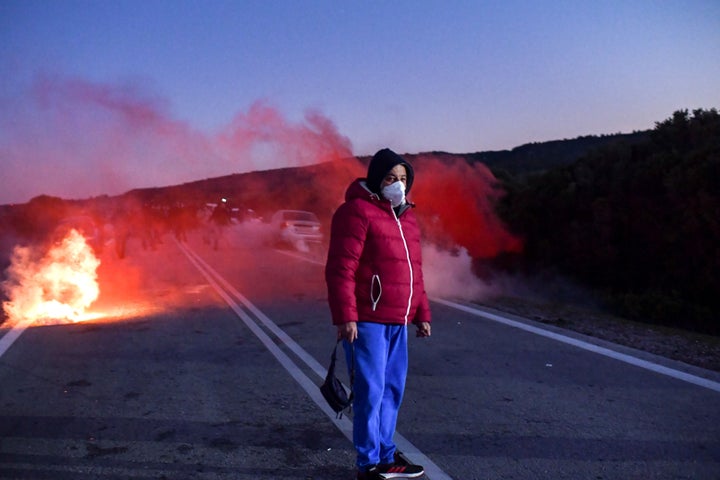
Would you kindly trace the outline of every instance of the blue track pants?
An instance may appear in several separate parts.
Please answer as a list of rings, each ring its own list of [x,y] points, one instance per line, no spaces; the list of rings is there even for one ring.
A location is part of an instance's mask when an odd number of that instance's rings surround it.
[[[396,447],[393,440],[399,408],[403,397],[408,366],[407,341],[407,327],[403,325],[387,325],[365,322],[358,322],[358,337],[352,345],[345,341],[344,346],[346,355],[347,365],[351,365],[351,356],[354,350],[355,373],[354,377],[353,426],[353,442],[357,452],[357,467],[363,471],[379,463],[392,463]]]

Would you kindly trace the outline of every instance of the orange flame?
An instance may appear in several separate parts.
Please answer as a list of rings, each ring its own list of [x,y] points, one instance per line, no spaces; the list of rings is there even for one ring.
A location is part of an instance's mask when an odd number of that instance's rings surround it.
[[[11,321],[31,321],[43,324],[59,323],[64,321],[77,322],[90,319],[85,311],[99,296],[99,286],[97,280],[97,268],[101,264],[81,234],[72,228],[61,241],[53,245],[44,256],[38,255],[36,248],[17,246],[13,249],[12,262],[7,271],[8,279],[2,286],[10,300],[3,303],[3,307]]]

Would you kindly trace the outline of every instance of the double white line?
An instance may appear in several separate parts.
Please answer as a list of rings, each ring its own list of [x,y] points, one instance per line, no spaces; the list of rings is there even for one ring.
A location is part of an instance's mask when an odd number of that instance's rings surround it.
[[[29,320],[25,320],[15,325],[4,335],[0,339],[0,357],[2,357],[10,347],[20,336],[33,322]]]
[[[352,424],[348,417],[337,418],[336,413],[329,407],[319,391],[319,385],[305,374],[297,365],[259,325],[263,326],[269,331],[301,360],[322,380],[326,373],[326,368],[321,365],[261,311],[222,277],[198,255],[185,244],[177,242],[180,249],[236,314],[305,391],[308,395],[346,437],[352,442]],[[398,432],[395,433],[395,441],[398,447],[410,461],[424,466],[427,478],[434,480],[453,480],[433,462]],[[245,309],[253,314],[257,321],[247,313]]]

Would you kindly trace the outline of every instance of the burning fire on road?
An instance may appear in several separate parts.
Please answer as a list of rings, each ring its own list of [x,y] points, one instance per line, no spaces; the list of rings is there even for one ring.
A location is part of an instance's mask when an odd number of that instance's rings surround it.
[[[3,282],[2,287],[9,300],[3,303],[3,307],[11,322],[31,322],[37,324],[48,324],[76,322],[97,318],[98,314],[90,314],[86,311],[98,297],[100,292],[97,276],[97,268],[101,263],[82,235],[72,228],[60,241],[55,243],[46,251],[38,247],[16,246],[12,254],[11,263],[7,270],[7,280]]]

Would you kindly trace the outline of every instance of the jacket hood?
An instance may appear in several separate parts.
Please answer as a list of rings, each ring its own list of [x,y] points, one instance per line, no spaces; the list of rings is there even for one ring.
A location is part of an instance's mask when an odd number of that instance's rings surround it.
[[[362,178],[357,178],[348,187],[345,194],[345,201],[348,201],[356,199],[362,199],[377,204],[378,207],[391,209],[389,201],[383,199],[379,193],[374,193],[368,188],[366,179]],[[398,213],[404,212],[408,208],[414,208],[416,205],[406,198],[406,202],[402,205],[398,211]]]
[[[375,193],[370,190],[367,186],[366,179],[362,178],[358,178],[352,182],[347,189],[345,195],[345,200],[347,201],[352,200],[358,198],[362,198],[371,201],[379,201],[381,198],[379,193]]]
[[[414,178],[414,171],[411,165],[402,157],[388,148],[377,151],[369,163],[366,181],[367,187],[371,192],[379,194],[382,181],[388,173],[397,165],[402,164],[406,169],[407,175],[406,194],[410,192]]]

